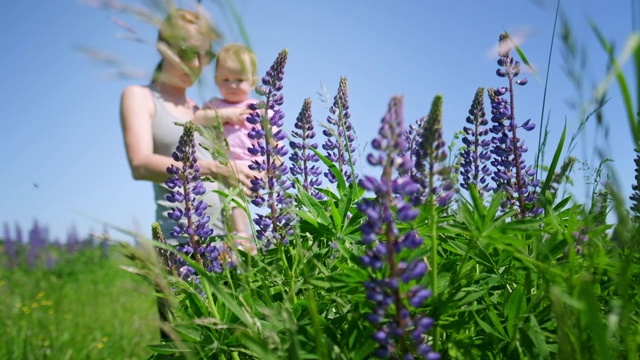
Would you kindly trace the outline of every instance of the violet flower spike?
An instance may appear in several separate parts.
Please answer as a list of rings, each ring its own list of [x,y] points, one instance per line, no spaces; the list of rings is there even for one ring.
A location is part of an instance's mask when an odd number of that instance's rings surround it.
[[[494,125],[489,129],[494,135],[491,139],[492,146],[490,151],[493,156],[491,163],[494,168],[492,179],[496,185],[494,191],[504,191],[505,199],[501,205],[505,208],[516,208],[518,217],[536,216],[541,213],[542,209],[533,205],[537,201],[538,195],[537,190],[540,185],[539,181],[536,177],[535,169],[526,165],[524,155],[528,150],[523,141],[517,135],[517,129],[521,128],[527,131],[533,130],[535,126],[530,119],[518,126],[515,115],[514,92],[514,84],[525,85],[527,80],[522,79],[516,80],[520,73],[520,62],[511,57],[508,50],[499,52],[499,58],[497,62],[500,67],[497,72],[499,76],[507,79],[508,86],[489,90],[489,95],[491,102],[491,121]],[[503,33],[499,37],[500,42],[509,41],[508,35]],[[508,99],[503,98],[508,95]]]
[[[334,162],[344,177],[347,183],[352,183],[356,175],[353,166],[357,161],[354,155],[355,149],[355,137],[353,127],[350,121],[347,80],[347,77],[341,77],[337,93],[334,97],[334,101],[329,110],[331,115],[327,117],[327,123],[332,126],[327,128],[322,132],[327,138],[322,147],[326,152],[326,156],[330,161]],[[337,181],[334,175],[331,171],[327,171],[323,174],[332,184]]]
[[[174,160],[181,163],[180,167],[173,164],[167,168],[167,172],[170,176],[165,183],[169,189],[166,200],[176,205],[168,212],[168,217],[174,220],[176,224],[170,234],[174,238],[184,238],[187,242],[180,242],[177,250],[191,257],[205,268],[222,271],[219,252],[204,252],[203,250],[212,245],[207,242],[213,231],[209,225],[210,218],[206,213],[208,205],[200,198],[206,191],[201,181],[199,173],[200,169],[195,156],[196,150],[195,134],[196,125],[190,122],[184,124],[183,133],[172,156]],[[192,268],[188,266],[182,257],[177,257],[174,263],[166,263],[170,270],[175,266],[179,269],[178,274],[185,280],[198,281],[198,276]]]
[[[301,141],[290,140],[289,144],[292,150],[290,157],[291,164],[289,168],[291,175],[295,177],[302,176],[302,185],[304,189],[318,200],[322,200],[324,196],[314,188],[321,185],[322,181],[320,177],[322,172],[318,165],[313,164],[320,161],[319,157],[310,149],[317,149],[319,144],[312,142],[316,135],[314,129],[311,111],[311,99],[306,98],[294,125],[296,130],[291,131],[291,136]]]
[[[5,222],[3,226],[4,246],[3,250],[6,256],[7,261],[6,266],[10,269],[17,267],[19,262],[18,253],[18,246],[20,245],[17,241],[17,235],[15,238],[11,236],[9,224]]]
[[[396,95],[390,101],[387,113],[382,120],[379,135],[372,143],[374,150],[379,154],[370,156],[370,165],[382,167],[382,176],[378,179],[368,175],[357,181],[360,187],[375,194],[375,199],[364,199],[357,204],[358,210],[364,214],[365,219],[360,228],[363,243],[367,246],[367,250],[360,260],[362,264],[370,269],[371,279],[363,284],[365,289],[367,299],[374,303],[374,309],[365,317],[377,328],[371,336],[378,344],[372,355],[379,358],[408,358],[439,359],[439,354],[432,351],[424,335],[433,326],[433,320],[423,315],[412,314],[411,309],[421,307],[430,296],[431,292],[416,284],[425,274],[427,269],[425,262],[421,259],[412,260],[409,264],[397,260],[408,251],[420,246],[423,241],[414,230],[401,235],[394,224],[399,221],[409,222],[415,219],[419,213],[404,199],[415,195],[421,190],[408,175],[396,175],[401,169],[407,171],[408,156],[406,152],[407,144],[403,127],[402,97]],[[401,289],[410,283],[414,284],[406,294]]]
[[[29,268],[34,269],[40,265],[47,249],[48,235],[48,231],[45,226],[41,226],[36,220],[31,229],[28,234],[28,247],[25,255],[25,259],[27,264]]]
[[[414,181],[422,186],[422,192],[412,199],[415,204],[423,203],[428,201],[439,206],[444,207],[448,205],[454,194],[453,184],[450,179],[451,168],[445,165],[448,156],[446,145],[442,135],[442,96],[438,95],[434,97],[429,114],[417,122],[423,125],[418,131],[420,135],[414,153],[415,164]]]
[[[635,167],[635,178],[634,176],[635,183],[631,185],[633,192],[629,198],[631,201],[631,209],[633,217],[634,217],[638,223],[640,219],[640,149],[636,149],[636,158],[634,159]]]
[[[491,158],[490,149],[491,141],[485,138],[489,132],[487,126],[489,121],[485,118],[484,101],[484,88],[480,87],[475,94],[466,122],[472,127],[466,126],[463,129],[465,136],[461,139],[465,146],[461,153],[462,160],[460,170],[460,174],[462,178],[461,187],[465,189],[469,188],[468,184],[473,184],[482,198],[483,193],[492,190],[486,178],[492,172],[488,166]]]
[[[253,126],[248,135],[254,141],[254,145],[248,150],[255,158],[249,168],[260,174],[250,181],[254,192],[252,203],[257,207],[265,207],[269,210],[267,214],[257,214],[254,220],[256,227],[256,239],[263,241],[264,248],[268,248],[273,244],[287,244],[293,233],[294,217],[290,210],[293,199],[287,191],[293,186],[286,178],[289,173],[289,169],[281,160],[289,153],[281,142],[288,137],[283,129],[284,121],[284,113],[281,108],[285,98],[280,93],[283,87],[282,83],[288,53],[285,49],[278,54],[274,62],[262,79],[262,83],[255,91],[265,99],[248,107],[255,112],[247,117],[247,122]]]
[[[407,174],[413,179],[418,179],[419,175],[414,165],[416,161],[416,157],[419,152],[418,146],[424,129],[424,122],[426,121],[426,117],[421,117],[423,118],[418,119],[415,124],[411,124],[407,130],[405,130],[404,137],[405,141],[407,144],[406,150],[401,155],[407,155],[409,160],[411,164],[408,168],[404,169],[399,169],[399,174],[403,175]]]

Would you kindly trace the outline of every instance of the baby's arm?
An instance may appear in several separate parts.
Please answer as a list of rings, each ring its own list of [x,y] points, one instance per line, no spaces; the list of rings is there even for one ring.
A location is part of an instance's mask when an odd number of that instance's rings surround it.
[[[247,117],[251,112],[251,110],[242,108],[232,107],[216,108],[210,100],[209,102],[205,103],[203,109],[197,110],[194,116],[193,122],[203,126],[216,126],[222,123],[235,124],[243,124]]]
[[[212,108],[203,108],[205,109],[200,109],[195,112],[194,117],[192,121],[196,124],[203,126],[216,126],[224,122],[223,119],[217,110]]]

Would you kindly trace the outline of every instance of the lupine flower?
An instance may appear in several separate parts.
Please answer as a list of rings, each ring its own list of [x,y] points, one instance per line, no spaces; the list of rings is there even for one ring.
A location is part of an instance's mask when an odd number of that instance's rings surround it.
[[[309,148],[318,149],[318,144],[312,142],[316,135],[314,128],[311,111],[311,99],[306,98],[294,125],[297,130],[291,131],[291,135],[295,138],[300,139],[300,141],[291,140],[289,144],[292,150],[290,157],[291,164],[289,168],[291,175],[296,176],[302,176],[302,185],[305,190],[319,200],[325,197],[314,188],[321,185],[322,179],[320,178],[321,170],[315,163],[319,162],[319,157]]]
[[[15,239],[11,235],[9,225],[8,223],[4,223],[3,227],[4,247],[4,252],[7,261],[6,266],[9,268],[15,268],[18,264],[18,255],[16,243]]]
[[[67,233],[66,243],[65,244],[67,253],[71,254],[80,250],[81,241],[76,229],[75,226],[70,228],[70,229]]]
[[[631,203],[631,209],[632,213],[636,219],[640,219],[640,149],[636,149],[636,157],[634,161],[635,163],[635,184],[632,184],[632,188],[633,192],[630,197]]]
[[[355,138],[352,125],[350,121],[347,81],[346,77],[341,77],[337,93],[334,97],[334,101],[329,110],[331,115],[327,117],[327,122],[333,127],[328,127],[322,132],[327,138],[322,146],[326,153],[326,157],[333,162],[344,176],[346,183],[354,182],[355,174],[353,170],[353,165],[356,161],[354,154],[355,150],[354,142]],[[331,183],[335,183],[336,179],[334,175],[331,171],[327,171],[323,174]]]
[[[180,168],[173,164],[167,168],[167,172],[171,175],[165,183],[169,190],[166,199],[175,205],[168,214],[168,217],[175,221],[176,225],[170,233],[171,237],[186,239],[186,242],[181,242],[177,248],[177,250],[193,258],[209,271],[222,272],[222,267],[219,260],[220,249],[212,250],[216,245],[207,242],[208,238],[214,233],[208,224],[211,218],[205,212],[208,206],[200,197],[205,194],[206,190],[200,179],[199,168],[195,155],[196,151],[196,144],[194,136],[197,126],[188,121],[184,126],[183,133],[180,138],[176,149],[172,155],[174,160],[183,164]],[[186,264],[183,258],[179,257],[176,264],[179,268],[179,275],[186,280],[197,280],[197,276],[192,268]]]
[[[418,148],[424,127],[424,122],[426,121],[426,117],[421,117],[423,118],[418,119],[415,124],[409,125],[408,129],[405,130],[404,137],[406,144],[407,144],[406,149],[401,155],[407,155],[412,163],[413,164],[416,162],[415,155],[419,152]],[[408,174],[412,179],[416,179],[420,176],[416,170],[415,166],[412,166],[405,174],[401,168],[399,174],[403,175]]]
[[[253,177],[251,190],[255,192],[252,202],[256,207],[265,207],[270,211],[266,214],[258,214],[254,221],[257,227],[256,232],[257,239],[262,241],[266,249],[273,244],[286,244],[293,233],[293,215],[289,211],[293,200],[287,192],[292,186],[291,182],[286,179],[290,169],[280,160],[287,155],[288,151],[280,142],[287,138],[287,133],[283,130],[284,118],[284,113],[281,108],[284,98],[280,92],[283,87],[282,83],[288,51],[282,50],[262,80],[262,85],[258,86],[256,92],[265,99],[258,103],[250,105],[250,109],[255,111],[246,119],[248,123],[253,125],[248,135],[255,143],[248,149],[249,153],[260,158],[253,161],[249,168],[262,175]]]
[[[490,149],[491,141],[485,138],[489,132],[487,127],[488,121],[485,117],[484,102],[483,98],[484,94],[484,88],[479,87],[475,95],[470,109],[466,121],[472,127],[466,126],[463,129],[465,136],[461,139],[465,146],[461,153],[462,162],[460,172],[462,178],[461,187],[468,189],[468,184],[474,184],[482,197],[483,192],[490,190],[490,186],[487,181],[487,176],[491,174],[492,172],[488,165],[491,158]]]
[[[421,189],[406,174],[394,178],[394,173],[407,172],[412,165],[406,152],[406,143],[404,137],[402,106],[402,97],[396,96],[391,99],[387,113],[382,120],[379,135],[372,143],[377,155],[372,154],[368,157],[370,165],[382,167],[382,176],[378,179],[368,175],[359,180],[358,186],[375,194],[375,199],[366,199],[358,203],[357,207],[365,216],[365,221],[360,228],[363,242],[369,248],[361,258],[362,264],[370,268],[373,275],[371,279],[364,283],[367,299],[374,303],[374,310],[366,317],[377,329],[372,336],[379,346],[372,355],[381,358],[389,357],[411,359],[418,357],[425,359],[438,359],[439,355],[427,345],[424,335],[433,325],[433,320],[423,315],[413,315],[411,310],[422,306],[431,294],[429,290],[414,284],[423,277],[427,270],[425,262],[421,259],[409,261],[400,261],[403,250],[411,250],[421,246],[422,240],[414,229],[401,235],[395,224],[399,221],[412,221],[417,217],[418,211],[406,201],[407,197],[415,196]],[[413,283],[408,291],[403,290]]]
[[[35,221],[28,235],[28,248],[26,254],[26,262],[28,266],[32,269],[40,265],[43,256],[46,250],[47,240],[47,231],[44,226],[40,226],[37,221]]]
[[[582,255],[584,251],[584,246],[589,240],[589,228],[585,226],[581,226],[578,230],[572,232],[571,235],[573,239],[573,243],[572,245],[575,252],[578,256]],[[565,255],[568,253],[569,247],[568,245],[565,249]]]
[[[14,232],[15,230],[15,242],[18,244],[24,244],[23,232],[21,226],[17,223],[16,222]]]
[[[414,181],[421,185],[423,190],[418,197],[414,198],[414,203],[426,201],[424,199],[429,199],[439,206],[446,206],[454,196],[453,184],[450,180],[450,168],[444,164],[448,155],[445,142],[442,137],[442,96],[438,95],[433,100],[429,114],[418,122],[422,125],[422,129],[418,131],[420,135],[414,154],[416,174]]]
[[[491,101],[492,114],[491,121],[493,125],[490,130],[494,135],[491,140],[492,145],[491,152],[493,156],[491,163],[495,169],[492,178],[496,185],[495,191],[503,191],[505,195],[502,208],[517,208],[519,217],[524,217],[528,215],[534,216],[541,213],[542,209],[532,204],[536,202],[538,195],[536,191],[539,185],[539,181],[536,177],[536,171],[525,163],[524,155],[528,150],[523,141],[517,135],[517,129],[521,128],[527,131],[533,130],[535,126],[529,119],[520,125],[516,122],[514,98],[514,85],[524,85],[528,82],[524,79],[516,80],[520,73],[520,62],[509,56],[509,49],[499,51],[497,75],[507,79],[508,86],[495,89],[490,89],[489,94]],[[500,42],[509,41],[507,34],[500,34]],[[509,94],[509,100],[503,98],[505,94]]]

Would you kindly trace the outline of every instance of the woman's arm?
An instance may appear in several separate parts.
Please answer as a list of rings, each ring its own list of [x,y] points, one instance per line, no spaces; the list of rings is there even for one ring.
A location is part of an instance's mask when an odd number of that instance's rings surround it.
[[[237,124],[241,124],[245,121],[247,116],[251,114],[251,110],[233,107],[229,107],[217,109],[208,107],[203,108],[205,109],[200,109],[195,112],[193,122],[202,126],[216,126],[222,123]]]
[[[147,88],[140,86],[135,85],[125,88],[121,96],[120,113],[121,124],[127,156],[131,171],[132,177],[137,180],[147,180],[159,183],[164,182],[168,177],[166,170],[171,164],[175,164],[172,158],[165,156],[153,153],[152,119],[155,111],[152,96],[150,92]]]
[[[133,85],[128,87],[123,91],[121,99],[120,117],[126,151],[133,179],[151,181],[162,184],[168,177],[166,170],[171,164],[179,165],[170,157],[153,153],[152,120],[155,112],[152,96],[147,88]],[[249,194],[250,181],[252,174],[247,170],[237,168],[234,163],[225,166],[216,161],[199,161],[202,176],[210,176],[228,186],[239,184],[245,187],[245,193]]]

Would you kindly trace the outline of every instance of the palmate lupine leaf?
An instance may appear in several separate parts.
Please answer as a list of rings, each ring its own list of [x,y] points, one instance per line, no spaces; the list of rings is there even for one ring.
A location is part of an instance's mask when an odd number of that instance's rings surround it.
[[[232,313],[236,315],[241,322],[248,328],[255,329],[256,324],[254,320],[249,318],[249,312],[238,304],[238,301],[230,296],[227,291],[222,289],[219,276],[206,271],[198,262],[192,259],[187,255],[180,252],[176,253],[183,258],[185,262],[195,270],[200,276],[200,283],[205,294],[204,298],[196,291],[192,287],[187,285],[187,289],[192,289],[194,293],[198,295],[197,301],[203,303],[197,305],[207,309],[212,313],[207,315],[209,315],[222,320],[220,316],[217,312],[217,304],[212,295],[215,295],[217,300],[221,301]],[[224,271],[231,271],[225,267]]]
[[[342,173],[335,164],[335,163],[330,160],[316,149],[311,148],[310,150],[316,154],[322,162],[326,165],[328,169],[336,178],[337,189],[339,193],[345,193],[347,189],[346,181]]]
[[[318,191],[327,197],[334,223],[334,227],[338,233],[350,232],[346,229],[352,228],[354,224],[350,221],[349,217],[353,215],[349,212],[354,207],[354,202],[360,199],[365,192],[353,183],[348,184],[343,174],[334,163],[316,149],[310,148],[327,167],[329,171],[333,174],[336,180],[337,188],[337,193],[332,192],[331,190],[318,188]]]
[[[298,180],[297,182],[296,191],[296,198],[301,205],[301,209],[296,211],[300,217],[314,226],[318,226],[320,224],[327,224],[331,221],[321,203],[315,198],[307,192],[303,190],[302,186]]]

